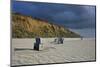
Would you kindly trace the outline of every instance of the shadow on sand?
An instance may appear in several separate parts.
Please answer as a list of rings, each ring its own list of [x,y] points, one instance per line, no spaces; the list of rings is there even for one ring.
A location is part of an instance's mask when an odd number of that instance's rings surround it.
[[[27,50],[33,50],[35,49],[25,48],[14,48],[15,51]]]
[[[31,48],[14,48],[14,51],[21,51],[28,50],[33,51],[37,51],[39,50],[35,50]],[[51,49],[52,50],[57,48],[53,47],[47,47],[41,50],[38,51],[45,51],[46,49],[46,51]]]
[[[14,48],[14,51],[22,51],[27,50],[34,51],[38,52],[36,51],[40,52],[38,51],[44,51],[42,50],[37,51],[39,50],[35,50],[31,48]]]

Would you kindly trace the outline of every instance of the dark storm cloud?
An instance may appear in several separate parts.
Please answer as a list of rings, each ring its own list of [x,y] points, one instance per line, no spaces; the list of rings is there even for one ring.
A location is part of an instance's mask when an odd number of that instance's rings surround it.
[[[29,15],[33,17],[36,17],[41,18],[45,20],[48,20],[50,22],[57,23],[55,24],[63,25],[69,28],[73,28],[77,29],[80,28],[78,29],[83,28],[95,28],[95,6],[87,6],[75,5],[59,4],[42,3],[36,2],[25,2],[13,1],[12,6],[12,10],[13,12],[17,12],[22,14]]]

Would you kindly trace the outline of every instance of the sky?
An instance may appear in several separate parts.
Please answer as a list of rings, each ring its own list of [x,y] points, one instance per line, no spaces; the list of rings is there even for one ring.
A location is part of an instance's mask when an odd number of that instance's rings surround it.
[[[96,7],[93,5],[89,6],[91,5],[81,5],[63,4],[51,3],[35,2],[27,2],[17,1],[13,1],[12,4],[11,9],[12,7],[12,12],[15,12],[30,16],[34,17],[33,18],[35,17],[40,18],[44,20],[46,20],[55,24],[61,25],[67,28],[68,28],[73,31],[79,34],[84,37],[95,37],[95,32],[96,18],[95,11]]]

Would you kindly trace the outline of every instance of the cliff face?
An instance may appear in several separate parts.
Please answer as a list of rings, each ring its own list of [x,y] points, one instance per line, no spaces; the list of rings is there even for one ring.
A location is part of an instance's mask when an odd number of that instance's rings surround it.
[[[15,38],[31,38],[36,36],[45,37],[56,37],[60,36],[65,37],[81,37],[79,35],[61,26],[56,25],[43,20],[37,18],[33,18],[29,16],[21,15],[22,14],[13,13],[12,16],[12,37]]]

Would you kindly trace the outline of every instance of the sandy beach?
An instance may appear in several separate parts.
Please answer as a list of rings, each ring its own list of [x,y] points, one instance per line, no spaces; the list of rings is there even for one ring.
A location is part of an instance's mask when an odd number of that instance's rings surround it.
[[[22,39],[22,38],[20,39],[12,39],[12,66],[21,65],[39,64],[55,63],[72,62],[87,61],[93,61],[97,60],[95,58],[95,39],[93,38],[83,38],[83,40],[82,40],[79,38],[64,38],[64,43],[62,44],[56,44],[52,41],[54,41],[54,38],[41,38],[42,42],[41,40],[42,44],[40,46],[40,51],[37,51],[33,50],[33,46],[34,46],[35,39],[31,39],[31,38],[29,39],[25,38],[27,39]]]

